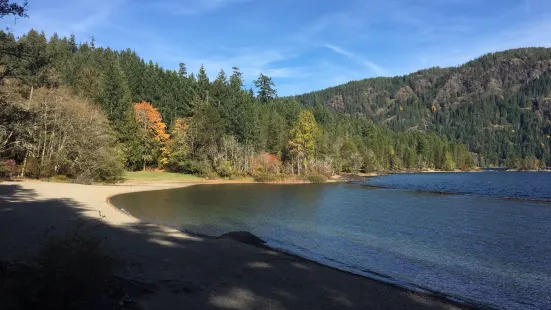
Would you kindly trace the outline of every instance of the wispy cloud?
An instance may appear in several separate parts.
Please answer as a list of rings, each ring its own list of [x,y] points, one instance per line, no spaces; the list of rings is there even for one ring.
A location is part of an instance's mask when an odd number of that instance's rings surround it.
[[[185,0],[183,1],[161,1],[156,3],[155,6],[160,9],[171,14],[182,15],[196,15],[204,13],[218,10],[231,5],[246,3],[252,0]]]
[[[16,24],[12,24],[6,23],[6,26],[14,30],[16,34],[21,34],[27,32],[31,29],[43,31],[48,35],[52,35],[55,32],[63,36],[68,36],[72,34],[87,38],[93,35],[95,29],[109,25],[109,19],[124,2],[124,0],[102,0],[92,1],[88,0],[80,1],[74,1],[61,0],[54,4],[34,3],[30,6],[29,13],[30,18],[23,19],[19,19]],[[2,20],[2,23],[6,22]]]
[[[335,45],[329,44],[325,44],[324,47],[329,49],[336,53],[346,57],[370,70],[372,72],[380,76],[384,76],[389,75],[389,71],[385,69],[371,61],[363,58],[341,47]]]
[[[353,59],[356,57],[354,54],[338,46],[329,44],[326,44],[323,46],[333,51],[338,54],[342,55],[348,58]]]

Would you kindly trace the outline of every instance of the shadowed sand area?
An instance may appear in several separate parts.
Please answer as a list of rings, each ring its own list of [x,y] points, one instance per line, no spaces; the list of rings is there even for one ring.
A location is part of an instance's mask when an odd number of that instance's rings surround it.
[[[190,186],[185,184],[156,183],[152,184],[105,186],[49,183],[34,181],[0,183],[0,260],[11,260],[18,259],[27,252],[35,252],[50,236],[62,234],[78,226],[89,227],[89,233],[107,239],[107,243],[125,262],[125,267],[118,271],[122,277],[155,283],[157,290],[137,302],[145,309],[416,309],[457,309],[454,304],[373,280],[354,275],[273,250],[240,243],[232,240],[201,237],[183,233],[177,230],[141,222],[111,206],[107,201],[108,197],[122,193]]]

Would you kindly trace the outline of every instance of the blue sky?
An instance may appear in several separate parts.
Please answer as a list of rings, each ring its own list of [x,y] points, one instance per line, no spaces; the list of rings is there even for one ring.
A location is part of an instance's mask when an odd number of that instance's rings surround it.
[[[249,86],[261,72],[274,78],[279,95],[298,94],[368,77],[401,75],[432,66],[451,66],[461,64],[486,53],[511,48],[531,46],[551,46],[551,0],[393,0],[387,1],[335,0],[160,0],[156,1],[138,0],[30,0],[29,19],[4,18],[0,23],[3,28],[10,27],[18,35],[32,28],[45,31],[48,36],[55,32],[61,35],[75,34],[78,41],[88,41],[93,35],[98,45],[119,49],[130,48],[147,60],[152,60],[167,68],[177,69],[179,62],[185,62],[190,71],[196,72],[203,63],[210,77],[214,78],[221,68],[230,74],[232,65],[240,67]]]

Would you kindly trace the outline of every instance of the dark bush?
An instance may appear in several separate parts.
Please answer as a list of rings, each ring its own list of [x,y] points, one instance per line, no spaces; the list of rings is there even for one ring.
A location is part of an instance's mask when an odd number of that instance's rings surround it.
[[[3,160],[1,161],[0,162],[0,179],[5,179],[10,178],[17,175],[17,165],[15,161],[13,160]]]
[[[75,231],[62,238],[52,239],[36,257],[32,258],[25,264],[21,264],[12,271],[11,281],[2,290],[6,297],[3,304],[8,309],[91,309],[95,307],[103,294],[107,285],[113,274],[116,263],[114,256],[107,253],[103,247],[102,242]]]

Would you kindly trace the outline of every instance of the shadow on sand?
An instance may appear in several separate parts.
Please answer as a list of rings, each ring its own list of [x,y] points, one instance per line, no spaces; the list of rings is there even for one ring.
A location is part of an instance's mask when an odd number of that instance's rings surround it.
[[[108,247],[124,261],[124,266],[116,270],[116,276],[143,283],[151,283],[154,288],[148,295],[140,297],[141,308],[162,309],[431,309],[454,308],[455,305],[372,280],[356,276],[269,249],[255,247],[230,240],[222,240],[199,236],[182,237],[178,234],[169,234],[162,228],[148,223],[137,223],[116,227],[107,224],[99,213],[95,219],[84,214],[88,209],[75,201],[67,199],[39,200],[36,193],[16,184],[0,185],[0,261],[17,261],[42,248],[48,238],[65,234],[76,227],[87,227],[90,234],[105,240]]]

